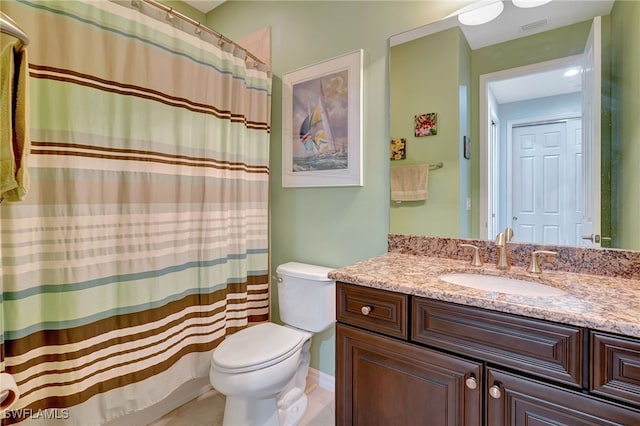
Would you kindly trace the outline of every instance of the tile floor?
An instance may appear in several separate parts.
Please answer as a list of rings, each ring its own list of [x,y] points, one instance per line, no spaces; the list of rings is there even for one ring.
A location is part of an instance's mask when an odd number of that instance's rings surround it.
[[[194,400],[174,410],[158,420],[148,426],[220,426],[222,421],[225,397],[212,389]],[[299,426],[335,426],[334,414],[335,410],[334,393],[316,385],[310,385],[306,391],[309,398],[308,406],[304,416]]]

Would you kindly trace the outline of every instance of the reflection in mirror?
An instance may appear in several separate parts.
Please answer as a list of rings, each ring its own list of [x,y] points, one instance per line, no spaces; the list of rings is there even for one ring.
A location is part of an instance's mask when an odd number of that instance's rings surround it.
[[[519,9],[506,0],[503,13],[491,23],[471,27],[459,24],[455,16],[392,37],[390,60],[390,126],[392,139],[406,139],[405,159],[391,161],[391,166],[444,162],[444,168],[428,173],[428,200],[390,204],[390,233],[492,239],[507,226],[516,229],[514,241],[594,247],[603,246],[640,250],[640,100],[640,28],[640,2],[626,0],[576,1],[555,0],[534,9]],[[414,136],[415,115],[437,113],[437,134]],[[471,140],[471,159],[464,158],[464,140]]]

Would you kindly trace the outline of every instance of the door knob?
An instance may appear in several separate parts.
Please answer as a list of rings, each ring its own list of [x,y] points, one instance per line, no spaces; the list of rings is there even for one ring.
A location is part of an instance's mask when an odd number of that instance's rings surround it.
[[[595,243],[600,243],[601,239],[603,241],[611,241],[611,237],[603,236],[601,236],[597,234],[592,234],[589,236],[582,236],[581,238],[584,240],[588,240]]]

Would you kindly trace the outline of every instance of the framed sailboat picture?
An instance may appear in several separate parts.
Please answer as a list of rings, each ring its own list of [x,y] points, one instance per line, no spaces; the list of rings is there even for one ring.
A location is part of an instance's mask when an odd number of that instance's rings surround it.
[[[359,50],[332,59],[283,74],[283,134],[282,157],[282,187],[355,186],[363,186],[362,147],[362,87],[363,51]]]

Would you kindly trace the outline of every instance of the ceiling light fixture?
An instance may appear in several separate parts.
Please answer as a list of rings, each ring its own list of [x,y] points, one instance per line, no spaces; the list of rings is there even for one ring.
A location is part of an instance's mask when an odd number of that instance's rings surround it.
[[[566,71],[563,74],[564,77],[572,77],[578,75],[581,71],[581,69],[579,68],[571,68]]]
[[[489,0],[487,1],[480,1],[473,5],[474,6],[471,10],[464,11],[457,16],[461,24],[470,26],[479,25],[489,22],[498,17],[504,8],[503,0]]]
[[[513,5],[520,8],[531,8],[540,6],[550,2],[552,0],[512,0]]]

